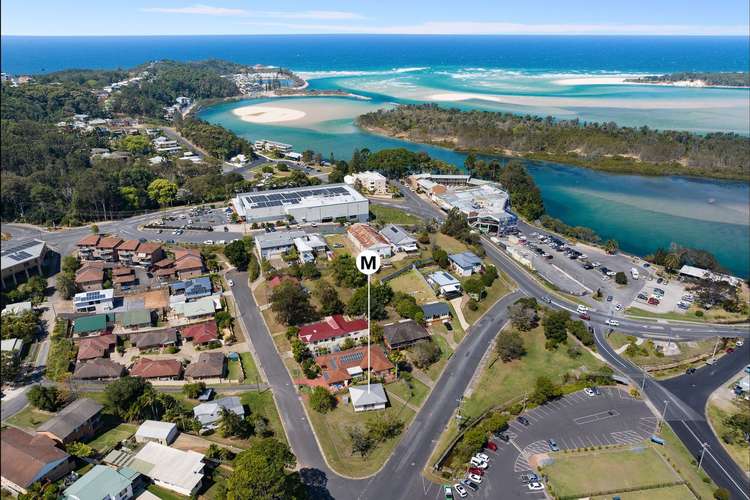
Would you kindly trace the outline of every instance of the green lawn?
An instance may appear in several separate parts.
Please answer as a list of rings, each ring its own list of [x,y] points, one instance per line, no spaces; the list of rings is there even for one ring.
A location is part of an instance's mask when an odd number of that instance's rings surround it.
[[[90,446],[99,452],[103,452],[111,448],[119,442],[126,439],[135,434],[138,427],[137,425],[124,423],[120,423],[119,425],[105,432],[92,441],[88,443]]]
[[[750,471],[750,450],[746,442],[729,444],[725,442],[721,442],[737,464],[746,472]],[[731,414],[712,403],[708,403],[707,414],[711,424],[720,438],[729,428],[724,424],[724,420]]]
[[[240,360],[229,360],[227,363],[228,373],[228,377],[230,380],[242,382],[244,380],[241,362]]]
[[[410,409],[394,400],[390,400],[391,406],[383,411],[379,411],[355,413],[350,405],[345,405],[340,402],[336,409],[325,414],[319,414],[308,405],[307,397],[303,397],[304,403],[328,463],[336,472],[354,477],[363,477],[374,473],[382,466],[389,457],[399,440],[400,436],[379,444],[364,458],[359,455],[353,455],[347,430],[354,425],[364,426],[367,421],[385,413],[398,418],[408,425],[416,414]]]
[[[699,322],[705,322],[704,318],[685,313],[680,313],[673,311],[672,312],[660,313],[635,307],[630,307],[625,310],[625,314],[637,317],[666,319],[671,320],[677,320]]]
[[[260,376],[259,372],[252,355],[250,352],[244,352],[240,353],[240,357],[245,376],[245,380],[249,383],[254,383],[263,381]]]
[[[700,355],[708,355],[712,354],[716,345],[716,339],[711,339],[694,342],[680,342],[676,343],[681,353],[674,355],[657,355],[657,350],[652,341],[648,340],[644,342],[638,347],[648,352],[647,355],[628,356],[624,353],[631,361],[640,366],[655,367],[681,362]],[[721,351],[721,344],[719,344],[719,350],[717,350],[717,356]]]
[[[448,360],[453,353],[453,350],[445,339],[440,335],[432,335],[432,341],[436,343],[439,346],[441,353],[440,359],[435,363],[431,365],[427,368],[426,373],[433,381],[437,380],[442,372]]]
[[[485,368],[471,396],[464,401],[463,414],[471,418],[477,416],[487,409],[531,392],[538,376],[546,376],[557,383],[562,383],[562,374],[584,367],[592,372],[597,370],[604,365],[585,350],[580,357],[572,358],[567,354],[565,345],[554,351],[546,351],[543,329],[541,326],[531,331],[522,333],[527,354],[520,359],[505,363],[498,360]]]
[[[436,301],[437,299],[434,291],[428,285],[419,271],[414,269],[387,282],[395,292],[399,291],[415,297],[418,304],[423,304]]]
[[[491,287],[485,289],[487,294],[478,304],[479,308],[475,311],[471,311],[465,304],[463,307],[463,313],[465,318],[469,325],[473,325],[481,316],[501,298],[509,293],[515,285],[510,278],[501,271],[499,271],[499,276],[493,283]]]
[[[463,252],[469,249],[467,245],[452,237],[441,233],[435,233],[430,236],[431,238],[433,245],[437,246],[444,250],[450,254]]]
[[[664,500],[691,500],[696,498],[685,484],[667,487],[623,493],[618,493],[617,496],[622,500],[651,500],[655,499]],[[611,500],[612,496],[601,496],[591,497],[590,500]]]
[[[668,457],[671,461],[672,466],[678,471],[682,478],[686,480],[698,494],[702,498],[708,499],[713,498],[713,492],[717,486],[711,481],[705,481],[709,477],[703,473],[697,470],[695,459],[668,425],[663,425],[659,436],[665,440],[665,446],[653,445],[653,448],[664,457]]]
[[[449,331],[444,325],[442,321],[433,322],[429,327],[430,332],[434,335],[436,334],[451,337],[454,343],[460,343],[465,335],[465,332],[461,326],[460,321],[456,318],[456,314],[452,304],[449,303],[453,318],[450,322],[453,331]]]
[[[622,490],[634,488],[643,488],[680,480],[678,475],[656,451],[649,447],[638,450],[607,450],[577,454],[554,454],[553,463],[544,467],[543,472],[548,475],[549,486],[559,497],[584,497],[601,492]]]
[[[430,388],[412,376],[409,384],[402,378],[396,382],[387,385],[386,390],[396,395],[402,399],[417,407],[421,405],[428,395],[430,391]],[[408,387],[410,383],[411,388]]]
[[[371,203],[368,209],[373,216],[370,218],[383,224],[391,223],[395,224],[414,225],[420,223],[421,219],[404,211],[404,210],[391,207],[388,207]]]
[[[4,423],[28,430],[34,430],[40,425],[53,417],[53,413],[41,411],[28,404],[23,410],[6,420]]]
[[[160,487],[154,484],[148,486],[147,490],[162,500],[182,500],[188,498],[188,497],[180,495],[172,491],[165,488]]]
[[[251,413],[259,414],[265,417],[268,421],[270,427],[274,432],[274,436],[281,441],[286,441],[286,435],[272,394],[270,389],[259,392],[253,391],[246,392],[241,395],[241,402],[248,407]]]
[[[624,345],[628,344],[631,340],[635,341],[635,337],[626,335],[618,332],[614,332],[607,336],[608,343],[615,349],[618,349]]]

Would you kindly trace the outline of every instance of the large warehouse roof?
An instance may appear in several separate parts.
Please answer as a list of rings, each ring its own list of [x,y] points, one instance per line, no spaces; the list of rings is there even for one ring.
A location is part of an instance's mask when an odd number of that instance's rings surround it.
[[[38,240],[32,240],[14,245],[9,245],[7,249],[3,249],[1,255],[1,263],[2,269],[10,268],[18,264],[39,258],[42,254],[45,246],[45,242]]]
[[[240,216],[260,217],[271,218],[275,216],[283,216],[297,209],[315,209],[325,207],[367,203],[367,199],[350,186],[343,184],[333,184],[329,185],[323,185],[243,193],[237,195],[234,200],[235,207]],[[347,212],[343,216],[352,215]]]

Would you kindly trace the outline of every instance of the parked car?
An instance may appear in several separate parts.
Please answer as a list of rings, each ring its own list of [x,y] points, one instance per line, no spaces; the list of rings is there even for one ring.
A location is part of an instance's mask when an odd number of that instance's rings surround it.
[[[518,416],[516,420],[520,423],[525,426],[529,426],[530,424],[529,420],[525,417],[521,416]]]
[[[475,492],[478,491],[478,486],[474,483],[470,481],[467,479],[462,479],[460,483]]]
[[[550,297],[545,295],[545,296],[542,297],[541,300],[547,303],[552,303],[552,301]]]
[[[696,372],[696,368],[694,367],[690,367],[686,369],[686,374],[692,374]]]
[[[459,483],[453,484],[453,488],[456,492],[460,498],[464,498],[467,496],[467,492],[465,488]]]
[[[613,301],[613,297],[612,295],[608,295],[606,300],[608,301],[606,302],[611,302]]]
[[[590,320],[591,318],[591,316],[587,313],[584,312],[579,314],[579,318],[582,320]]]
[[[487,454],[480,452],[478,453],[477,453],[473,456],[485,462],[489,462],[489,457]]]
[[[737,339],[735,342],[735,346],[738,347],[742,347],[744,344],[744,340],[742,339]]]
[[[528,489],[532,491],[539,491],[544,489],[544,485],[542,483],[538,482],[532,482],[528,484]]]
[[[444,495],[445,500],[451,500],[454,498],[452,492],[452,487],[448,485],[444,485],[443,489]]]
[[[555,452],[560,451],[560,449],[555,440],[553,439],[548,439],[548,444],[551,450],[551,451]]]
[[[468,472],[482,476],[484,475],[484,469],[476,467],[469,467],[468,470]]]
[[[615,310],[617,311],[621,311],[623,308],[624,307],[620,304],[618,304],[615,306]]]
[[[203,244],[208,245],[212,245],[214,244],[213,240],[205,240],[203,243]]]
[[[590,397],[594,397],[596,394],[593,389],[587,387],[584,389],[584,393]]]
[[[232,281],[231,279],[227,281],[229,287],[233,287],[234,285],[233,279]]]
[[[610,326],[614,327],[619,326],[619,321],[613,319],[609,319],[604,322],[609,326]]]
[[[470,481],[475,483],[477,484],[481,484],[482,480],[482,477],[478,475],[469,473],[468,476],[467,476]]]
[[[523,484],[527,484],[531,482],[536,482],[539,480],[538,475],[532,472],[528,472],[520,475],[520,480],[521,480]]]
[[[641,293],[639,294],[638,294],[637,298],[644,301],[648,300],[648,298],[645,294]]]
[[[510,437],[507,434],[503,433],[499,433],[494,435],[501,440],[505,442],[509,442],[510,441]]]
[[[450,321],[444,321],[443,324],[445,326],[446,330],[451,331],[453,330],[452,323],[451,325]]]
[[[494,442],[491,441],[487,443],[487,449],[494,451],[497,451],[498,447],[497,446]]]
[[[487,461],[482,460],[476,457],[472,457],[470,460],[470,465],[473,467],[484,469],[488,467],[488,465]]]
[[[653,305],[657,305],[661,302],[656,297],[652,297],[648,299],[648,304]]]
[[[730,347],[726,349],[726,352],[727,354],[732,353],[736,350],[735,349],[731,347]]]

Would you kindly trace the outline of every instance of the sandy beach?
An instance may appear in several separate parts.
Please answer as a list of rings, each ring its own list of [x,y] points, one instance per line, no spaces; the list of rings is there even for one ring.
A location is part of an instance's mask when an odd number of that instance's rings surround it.
[[[552,83],[559,85],[613,85],[626,84],[631,82],[625,82],[626,78],[636,78],[632,76],[628,77],[613,77],[611,76],[605,77],[587,76],[589,77],[571,78],[566,78],[554,80]]]
[[[261,105],[251,105],[233,109],[232,113],[244,121],[252,123],[263,124],[285,122],[299,120],[305,117],[306,113],[301,110]]]

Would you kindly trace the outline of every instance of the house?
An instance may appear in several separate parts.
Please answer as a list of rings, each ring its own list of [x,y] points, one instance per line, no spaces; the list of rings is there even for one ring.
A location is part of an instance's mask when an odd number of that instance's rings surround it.
[[[291,249],[294,245],[295,238],[305,238],[307,235],[306,231],[296,230],[294,231],[281,231],[257,234],[254,238],[254,242],[258,256],[262,259],[267,259],[275,255],[285,253]]]
[[[152,420],[145,420],[139,427],[135,434],[135,438],[137,443],[156,442],[166,446],[170,445],[179,433],[176,423],[165,422]]]
[[[147,443],[133,458],[128,466],[151,478],[155,484],[186,496],[194,496],[200,488],[204,474],[204,455],[193,451],[183,451],[151,441]]]
[[[115,349],[117,342],[115,335],[109,334],[95,336],[84,338],[80,340],[78,347],[77,361],[79,362],[91,359],[102,358],[107,357]]]
[[[133,264],[136,253],[140,244],[140,241],[135,239],[129,239],[131,240],[126,240],[120,244],[117,248],[118,261],[122,264],[128,266]]]
[[[425,304],[421,306],[423,314],[424,320],[429,323],[435,321],[451,320],[451,310],[449,305],[444,302],[432,302],[434,303]]]
[[[102,289],[100,290],[88,291],[75,294],[73,301],[77,312],[101,312],[113,309],[114,291],[113,289]]]
[[[113,262],[117,260],[117,255],[116,248],[124,241],[120,238],[115,236],[106,236],[100,238],[94,250],[94,257],[102,260],[106,262]]]
[[[125,374],[125,367],[107,358],[98,358],[78,363],[72,376],[73,379],[84,380],[104,380],[118,378]]]
[[[2,487],[17,493],[26,493],[28,488],[37,481],[47,481],[54,482],[66,475],[74,468],[75,462],[67,453],[58,447],[55,441],[42,434],[29,434],[14,427],[7,427],[0,434],[0,476]]]
[[[190,302],[183,302],[173,303],[171,306],[174,313],[187,319],[192,320],[213,318],[216,310],[220,308],[220,301],[212,296],[210,297],[206,297]],[[217,307],[217,302],[219,302],[219,307]]]
[[[389,380],[393,378],[394,365],[390,362],[380,347],[374,346],[370,349],[372,362],[368,363],[367,347],[359,347],[315,357],[315,362],[321,369],[321,375],[317,380],[323,382],[328,388],[336,390],[348,386],[355,377],[367,376],[367,369],[371,370],[372,375]]]
[[[225,354],[221,352],[201,352],[197,361],[189,364],[185,371],[185,378],[189,380],[220,378],[224,377],[226,366]]]
[[[100,239],[99,235],[95,234],[91,234],[86,236],[77,242],[76,246],[78,250],[78,255],[81,260],[90,260],[94,259],[94,252],[98,243]]]
[[[174,249],[173,253],[175,254],[174,265],[178,279],[184,280],[197,277],[203,274],[204,272],[203,260],[198,250],[190,249]]]
[[[428,275],[428,281],[433,287],[437,289],[438,294],[449,299],[460,296],[462,293],[461,285],[458,279],[457,279],[447,272],[441,270]]]
[[[194,417],[202,424],[202,429],[214,429],[218,427],[221,419],[221,414],[222,410],[227,410],[232,412],[239,416],[244,418],[245,414],[245,410],[239,397],[234,396],[221,398],[210,402],[201,403],[193,408]]]
[[[299,256],[300,262],[305,263],[314,261],[316,256],[321,255],[325,255],[327,248],[327,242],[318,234],[307,234],[306,236],[294,238],[293,243]]]
[[[182,328],[180,333],[183,339],[192,341],[194,345],[203,345],[218,340],[218,328],[215,321],[212,320],[188,325]]]
[[[101,425],[101,412],[104,406],[89,398],[78,398],[60,411],[53,417],[38,427],[37,432],[63,444],[67,444],[76,441],[84,441],[93,437]]]
[[[117,469],[102,465],[95,465],[92,469],[63,491],[63,500],[129,500],[133,498],[140,473],[126,467]]]
[[[132,344],[140,350],[156,348],[160,348],[177,344],[177,333],[175,329],[171,328],[156,330],[131,335],[130,339]]]
[[[387,178],[378,172],[368,171],[354,173],[346,176],[345,175],[344,182],[355,187],[358,182],[364,190],[371,194],[376,194],[383,195],[388,193],[387,188]]]
[[[136,285],[138,281],[135,270],[129,267],[119,266],[112,269],[112,284],[122,289],[127,289]]]
[[[139,265],[148,268],[154,263],[165,258],[165,254],[161,244],[154,242],[147,242],[143,243],[140,243],[134,253],[132,260],[133,264]]]
[[[349,396],[355,412],[379,410],[385,409],[388,401],[383,385],[379,383],[366,385],[352,386],[349,387]]]
[[[367,336],[368,330],[368,324],[366,319],[347,320],[343,315],[326,316],[322,321],[301,326],[298,335],[301,341],[306,344],[315,352],[322,348],[331,349],[338,348],[345,339],[349,338],[355,341]]]
[[[460,277],[468,277],[475,273],[480,273],[483,269],[483,264],[481,259],[472,252],[468,251],[449,255],[450,266]]]
[[[389,350],[399,349],[408,347],[420,341],[430,340],[430,336],[427,330],[413,320],[409,319],[384,325],[383,330],[384,341]]]
[[[347,228],[347,233],[348,237],[352,242],[357,250],[361,252],[367,250],[376,252],[383,257],[390,257],[392,254],[391,246],[387,239],[384,237],[368,224],[360,223],[356,223]]]
[[[144,309],[135,309],[116,313],[116,321],[121,324],[122,327],[128,329],[135,329],[149,327],[152,325],[152,315],[150,310]]]
[[[84,264],[81,268],[76,271],[74,280],[78,290],[83,291],[89,291],[102,290],[105,276],[103,267],[96,264],[103,264],[99,262],[93,262],[88,264]]]
[[[160,260],[153,264],[153,274],[159,278],[162,283],[168,282],[176,278],[177,271],[174,266],[174,259],[169,258],[165,258]]]
[[[0,352],[11,352],[15,356],[20,356],[24,345],[23,339],[17,338],[8,338],[0,341]]]
[[[5,316],[9,314],[19,315],[33,310],[32,304],[29,300],[24,302],[19,302],[11,304],[6,305],[2,310],[0,316]]]
[[[74,335],[88,335],[94,332],[106,332],[112,324],[114,319],[114,314],[97,314],[96,315],[80,317],[74,320],[73,329]]]
[[[187,302],[193,301],[203,297],[210,296],[213,292],[211,280],[209,276],[201,276],[201,277],[180,281],[170,284],[170,294],[173,296],[180,296]]]
[[[386,224],[380,232],[380,233],[389,243],[391,245],[394,252],[414,252],[418,251],[417,240],[410,235],[402,227],[392,224]]]
[[[0,288],[4,289],[9,288],[13,288],[19,284],[28,280],[33,276],[40,276],[44,275],[44,268],[49,251],[47,244],[43,241],[34,239],[24,242],[3,244],[2,255],[0,261]]]
[[[182,377],[183,369],[181,362],[175,359],[161,359],[161,360],[145,358],[139,358],[129,370],[131,376],[141,377],[147,379],[170,380],[178,380]]]

